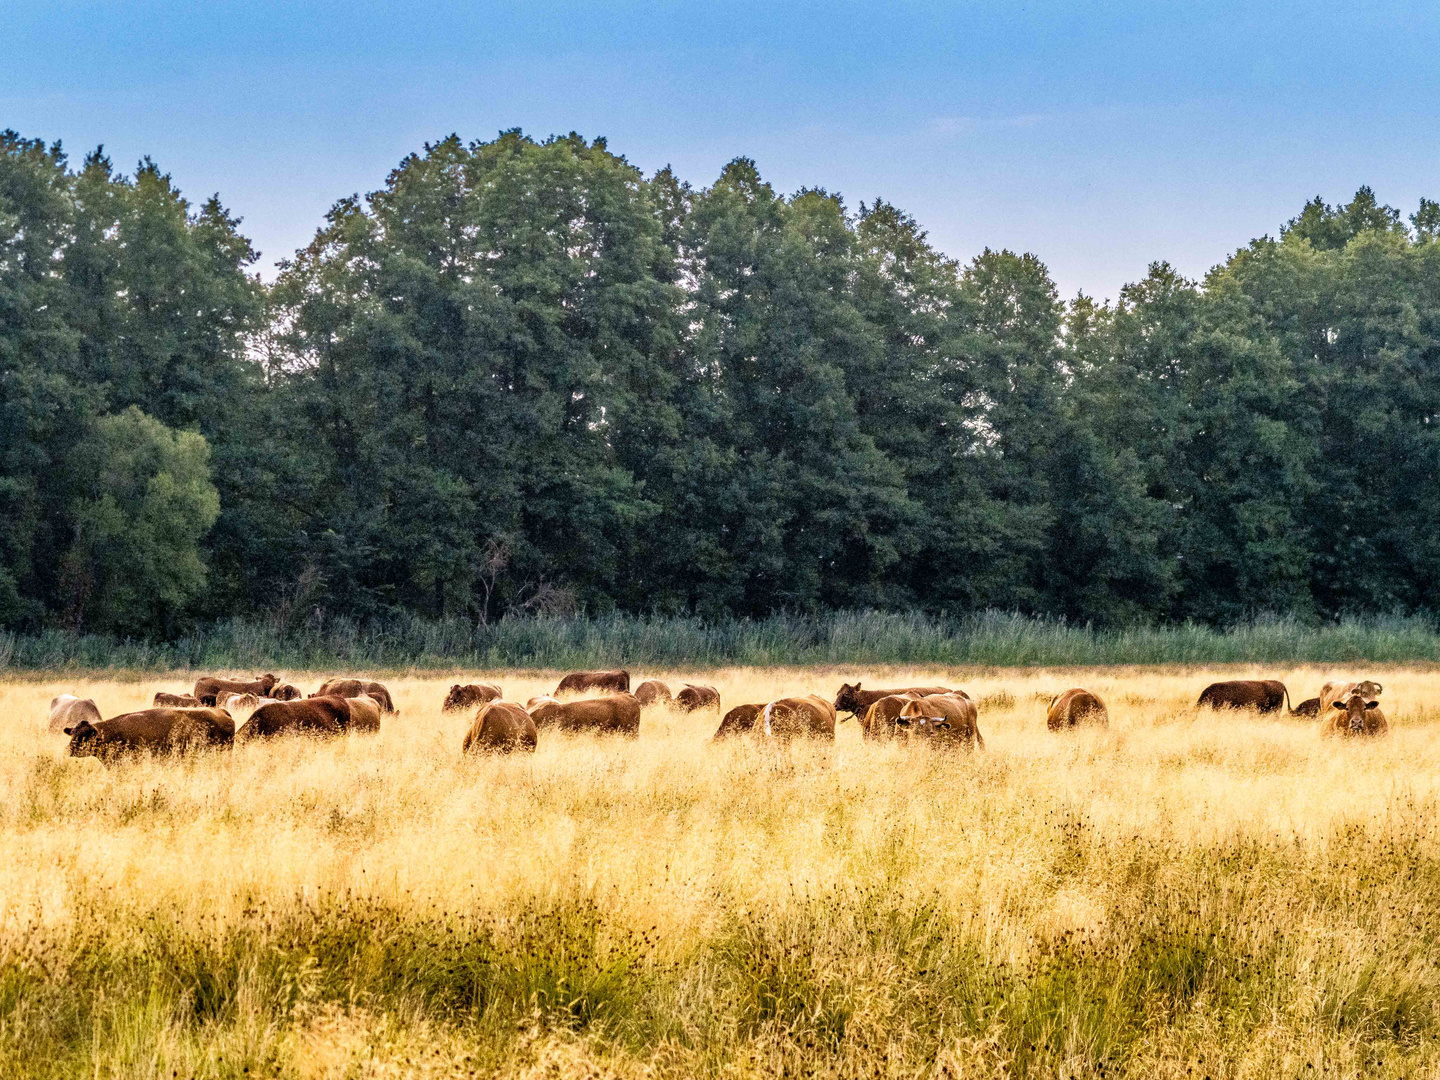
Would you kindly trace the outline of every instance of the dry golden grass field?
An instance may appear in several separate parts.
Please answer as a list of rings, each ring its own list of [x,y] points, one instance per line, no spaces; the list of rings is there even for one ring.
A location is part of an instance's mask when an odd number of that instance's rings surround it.
[[[325,743],[296,739],[109,766],[65,756],[65,738],[44,732],[49,699],[62,691],[94,698],[106,716],[148,705],[155,690],[186,690],[192,677],[0,683],[0,1077],[377,1077],[520,1076],[1189,1077],[1440,1076],[1440,672],[1419,669],[1109,670],[1082,671],[726,670],[693,677],[719,686],[725,707],[807,690],[827,696],[858,674],[869,685],[946,681],[977,699],[986,751],[968,754],[862,741],[856,722],[842,723],[835,744],[778,747],[711,740],[719,716],[646,709],[639,740],[542,733],[535,755],[462,758],[461,741],[474,711],[440,713],[450,682],[496,679],[514,701],[554,686],[554,672],[386,678],[400,711],[378,734]],[[1214,677],[1281,676],[1298,702],[1332,674],[1380,679],[1392,734],[1372,742],[1321,738],[1313,721],[1195,710],[1195,696]],[[1109,702],[1110,728],[1054,735],[1044,725],[1047,698],[1078,684]],[[282,673],[308,691],[322,673]]]

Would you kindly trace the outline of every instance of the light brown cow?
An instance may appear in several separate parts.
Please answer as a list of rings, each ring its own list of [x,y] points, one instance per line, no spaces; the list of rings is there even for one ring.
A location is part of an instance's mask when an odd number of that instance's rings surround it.
[[[665,682],[657,680],[647,680],[640,683],[634,690],[634,695],[643,707],[658,703],[669,703],[672,699],[671,690]]]
[[[465,753],[488,751],[507,753],[515,750],[533,752],[537,743],[537,726],[528,712],[515,703],[495,699],[480,708],[464,740],[463,749]]]
[[[275,675],[269,673],[252,680],[235,680],[216,677],[203,677],[196,682],[192,693],[203,705],[214,706],[218,692],[227,691],[237,693],[253,693],[257,695],[267,695],[279,680]]]
[[[1047,725],[1050,731],[1056,731],[1073,728],[1080,724],[1093,724],[1099,726],[1108,726],[1108,711],[1102,700],[1091,692],[1082,688],[1073,688],[1053,698],[1047,711]]]
[[[719,739],[740,735],[752,731],[765,706],[758,704],[743,704],[734,707],[726,713],[714,738]]]
[[[71,737],[67,752],[74,757],[93,756],[108,760],[130,753],[164,753],[204,747],[229,746],[235,734],[234,721],[224,709],[214,708],[175,709],[171,708],[153,708],[124,714],[96,723],[83,719],[63,732]]]
[[[500,699],[503,695],[500,686],[492,683],[455,684],[451,687],[442,706],[442,711],[454,711],[479,705]]]
[[[1388,723],[1376,700],[1367,700],[1362,694],[1351,694],[1347,699],[1333,702],[1326,717],[1322,722],[1321,731],[1322,736],[1340,735],[1346,737],[1385,735],[1388,731]]]
[[[786,741],[799,736],[822,738],[833,740],[835,736],[836,714],[834,706],[828,701],[815,695],[785,698],[768,702],[754,728],[757,735]]]
[[[878,741],[894,737],[896,733],[896,722],[905,704],[912,700],[918,700],[921,695],[910,692],[880,698],[870,705],[861,722],[864,739]]]
[[[623,734],[633,737],[638,736],[641,706],[635,697],[627,692],[600,697],[563,702],[552,699],[543,699],[528,711],[538,729],[552,726],[564,731],[588,731],[603,734]]]
[[[940,745],[958,745],[970,750],[972,746],[984,750],[984,742],[978,726],[978,716],[975,704],[967,697],[952,695],[933,695],[908,701],[896,722],[900,729],[917,727],[916,721],[921,718],[934,722],[926,733]]]
[[[383,683],[368,680],[335,678],[328,680],[309,698],[337,696],[347,698],[368,695],[376,700],[384,713],[393,714],[397,712],[390,693]]]
[[[103,717],[92,699],[79,699],[76,695],[64,694],[52,699],[48,721],[48,732],[56,734],[64,733],[66,729],[77,725],[82,721],[87,721],[93,725],[99,723]]]
[[[683,711],[690,712],[712,707],[719,713],[721,706],[721,699],[718,691],[714,686],[686,684],[675,696],[675,705]]]
[[[1330,710],[1335,702],[1348,700],[1350,696],[1357,694],[1368,700],[1378,698],[1384,689],[1380,683],[1370,680],[1365,680],[1360,682],[1327,681],[1321,689],[1317,711],[1318,715],[1328,720]]]
[[[630,686],[630,676],[627,670],[612,670],[608,671],[583,671],[570,673],[563,677],[554,694],[569,693],[578,693],[593,689],[604,690],[619,693],[628,693]]]
[[[377,733],[380,729],[382,709],[379,702],[369,695],[345,699],[349,709],[348,731],[367,734]]]

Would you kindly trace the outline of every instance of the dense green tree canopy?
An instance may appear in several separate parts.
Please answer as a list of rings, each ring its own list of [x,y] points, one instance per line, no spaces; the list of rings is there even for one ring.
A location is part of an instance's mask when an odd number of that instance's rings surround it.
[[[693,188],[666,169],[648,179],[601,141],[571,135],[539,142],[512,130],[487,143],[448,138],[404,159],[375,193],[342,199],[269,288],[247,271],[257,256],[217,196],[194,208],[148,159],[125,177],[98,150],[74,170],[59,146],[0,135],[0,626],[64,623],[152,634],[226,612],[277,620],[462,614],[481,622],[520,612],[627,610],[749,615],[834,608],[1008,609],[1115,625],[1191,618],[1220,624],[1272,611],[1322,618],[1363,611],[1437,611],[1440,518],[1440,206],[1426,199],[1408,219],[1364,188],[1338,207],[1315,198],[1273,236],[1251,241],[1197,282],[1159,261],[1113,303],[1062,299],[1036,256],[988,249],[964,264],[934,250],[919,222],[881,198],[852,209],[825,189],[778,194],[749,159],[735,159],[709,187]]]

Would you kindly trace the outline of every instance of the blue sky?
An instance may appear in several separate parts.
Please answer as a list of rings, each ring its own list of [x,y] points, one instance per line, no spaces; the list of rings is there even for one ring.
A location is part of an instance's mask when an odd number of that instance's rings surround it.
[[[517,126],[536,136],[571,131],[600,136],[648,173],[667,163],[701,187],[733,156],[749,155],[780,191],[812,185],[843,193],[851,207],[880,195],[915,214],[941,250],[966,260],[988,245],[1036,252],[1049,266],[1062,292],[1111,297],[1159,258],[1195,277],[1253,236],[1276,231],[1311,195],[1344,201],[1363,182],[1409,214],[1422,195],[1438,199],[1440,5],[1415,3],[997,3],[983,4],[711,3],[521,4],[390,2],[113,3],[6,0],[0,6],[0,126],[63,143],[76,159],[100,142],[125,172],[148,153],[196,200],[218,190],[270,264],[304,244],[336,198],[375,189],[403,155],[453,131],[469,140]]]

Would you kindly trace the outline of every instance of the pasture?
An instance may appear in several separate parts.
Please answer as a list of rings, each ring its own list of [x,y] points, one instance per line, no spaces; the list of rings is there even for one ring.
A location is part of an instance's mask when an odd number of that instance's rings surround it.
[[[854,719],[841,724],[834,744],[758,745],[750,738],[711,742],[720,714],[646,708],[638,740],[542,732],[535,754],[463,758],[459,747],[475,710],[440,712],[448,685],[484,677],[518,701],[554,687],[558,673],[492,671],[385,678],[400,711],[377,734],[321,743],[300,738],[113,765],[65,757],[65,738],[44,732],[49,700],[61,692],[94,698],[105,716],[148,705],[155,690],[186,691],[193,673],[114,682],[78,678],[0,683],[0,1076],[365,1078],[411,1076],[1283,1077],[1440,1075],[1440,672],[1415,668],[1150,668],[1147,669],[741,668],[689,674],[720,689],[723,708],[804,691],[827,697],[858,675],[869,686],[938,682],[965,688],[977,702],[986,751],[969,754],[863,741]],[[1314,721],[1195,710],[1195,696],[1213,678],[1283,677],[1296,704],[1331,675],[1378,677],[1392,733],[1375,742],[1320,738]],[[1110,727],[1052,734],[1044,723],[1050,695],[1080,684],[1108,703]],[[332,672],[276,672],[308,691]],[[634,675],[683,683],[686,672],[642,670]]]

